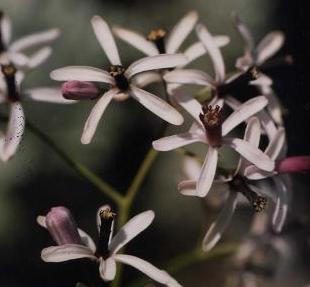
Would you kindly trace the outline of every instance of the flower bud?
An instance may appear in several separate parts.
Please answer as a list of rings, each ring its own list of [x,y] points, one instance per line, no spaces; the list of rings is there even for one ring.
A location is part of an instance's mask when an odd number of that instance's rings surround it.
[[[67,81],[69,82],[65,82],[62,86],[62,94],[64,98],[71,100],[76,100],[93,99],[99,96],[100,92],[100,90],[94,83],[81,81]]]
[[[53,238],[55,242],[59,245],[70,244],[82,244],[81,238],[79,235],[77,226],[75,221],[71,213],[67,208],[63,207],[53,207],[48,213],[46,217],[46,225],[49,232]]]
[[[276,167],[276,171],[279,173],[298,173],[309,172],[310,170],[310,156],[296,156],[294,157],[289,157],[282,160],[278,161]]]

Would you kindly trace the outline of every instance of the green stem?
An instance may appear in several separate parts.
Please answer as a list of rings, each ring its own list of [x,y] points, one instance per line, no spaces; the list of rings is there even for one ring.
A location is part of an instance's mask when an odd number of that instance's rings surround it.
[[[84,165],[78,162],[73,159],[64,151],[47,135],[37,127],[33,124],[27,120],[26,123],[26,128],[29,130],[52,149],[67,165],[75,171],[81,176],[90,182],[102,192],[107,196],[111,198],[117,205],[121,204],[124,198],[110,185],[104,181]],[[8,121],[7,117],[0,115],[0,121]]]

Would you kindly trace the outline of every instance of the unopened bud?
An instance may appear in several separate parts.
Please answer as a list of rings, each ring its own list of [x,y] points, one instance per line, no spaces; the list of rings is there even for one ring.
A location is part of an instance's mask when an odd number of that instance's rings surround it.
[[[62,85],[62,94],[64,98],[71,100],[82,100],[93,99],[99,96],[100,92],[100,90],[94,83],[82,81],[68,81]]]
[[[276,167],[276,171],[279,173],[298,173],[309,172],[310,170],[310,156],[296,156],[294,157],[289,157],[284,159],[277,162]]]

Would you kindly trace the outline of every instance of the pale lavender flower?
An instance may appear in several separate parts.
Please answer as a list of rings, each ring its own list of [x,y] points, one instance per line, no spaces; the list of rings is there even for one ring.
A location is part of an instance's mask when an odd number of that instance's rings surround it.
[[[120,250],[130,241],[149,226],[152,222],[154,218],[154,212],[150,210],[141,213],[135,216],[131,219],[113,236],[113,227],[115,214],[111,212],[109,206],[105,205],[98,210],[97,216],[97,220],[99,239],[97,247],[91,237],[82,230],[77,228],[71,215],[68,210],[61,207],[55,208],[50,211],[46,217],[40,216],[36,219],[42,227],[47,228],[58,245],[44,248],[41,253],[42,260],[46,262],[60,262],[83,258],[87,258],[98,263],[100,276],[105,281],[111,281],[115,278],[116,272],[116,262],[118,262],[129,265],[137,269],[155,281],[173,287],[180,287],[181,285],[165,271],[158,269],[147,261],[131,255],[120,254]]]
[[[155,114],[171,124],[179,125],[183,123],[183,119],[182,115],[162,99],[146,91],[141,89],[134,83],[133,78],[136,75],[147,71],[170,68],[183,64],[187,60],[182,54],[166,55],[158,55],[150,57],[146,57],[134,62],[126,69],[122,66],[118,51],[112,34],[108,25],[100,16],[94,16],[91,21],[95,35],[111,64],[109,72],[97,68],[85,66],[71,66],[62,68],[55,70],[51,73],[51,78],[60,81],[70,81],[74,80],[104,83],[110,85],[110,89],[101,96],[93,108],[85,124],[81,140],[82,144],[87,144],[91,142],[102,115],[112,99],[119,100],[123,100],[131,96],[141,104]]]
[[[41,48],[36,52],[29,56],[24,53],[24,50],[40,45],[45,44],[57,38],[60,33],[58,29],[51,29],[46,31],[40,32],[23,37],[11,43],[11,24],[10,20],[7,15],[0,11],[0,64],[6,65],[12,63],[19,68],[32,68],[36,67],[45,61],[51,54],[52,50],[49,46],[45,46]]]
[[[219,148],[224,145],[229,146],[239,153],[243,157],[263,170],[274,171],[274,161],[252,144],[242,139],[227,136],[228,133],[241,123],[264,108],[268,102],[265,97],[261,96],[247,101],[234,112],[222,123],[221,107],[223,100],[219,101],[215,107],[205,105],[201,114],[201,106],[195,99],[188,102],[183,102],[182,105],[190,114],[196,120],[188,132],[183,133],[162,138],[153,142],[153,146],[156,150],[163,151],[167,151],[198,142],[202,142],[208,146],[207,154],[198,179],[197,186],[196,195],[202,197],[206,196],[213,182],[217,167]]]

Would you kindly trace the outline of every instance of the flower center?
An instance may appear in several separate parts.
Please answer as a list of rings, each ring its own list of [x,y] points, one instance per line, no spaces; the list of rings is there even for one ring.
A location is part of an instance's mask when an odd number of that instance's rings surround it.
[[[15,76],[17,71],[15,67],[11,64],[7,64],[9,65],[1,65],[1,70],[4,76],[6,82],[7,88],[7,97],[9,101],[14,102],[19,101],[20,99],[19,93],[18,93],[16,85],[16,81]]]
[[[160,54],[164,54],[166,53],[165,42],[165,38],[167,33],[165,29],[159,28],[160,29],[151,30],[147,37],[147,40],[153,42],[156,46]]]
[[[121,91],[125,91],[128,90],[129,86],[129,84],[128,80],[125,76],[124,74],[125,72],[125,68],[119,65],[112,65],[109,70],[110,75],[115,79],[116,85]]]
[[[96,251],[96,255],[105,259],[109,257],[109,252],[108,248],[111,234],[112,232],[114,219],[116,215],[116,214],[112,212],[110,208],[106,208],[104,209],[103,209],[99,212],[100,222],[99,238],[98,247]]]
[[[216,105],[217,106],[213,107],[210,105],[204,105],[202,108],[202,112],[199,116],[200,119],[204,126],[205,127],[207,140],[210,145],[214,147],[219,147],[221,146],[222,138],[222,121],[221,110],[220,106]]]
[[[0,29],[0,53],[4,52],[6,50],[5,47],[4,43],[3,42],[2,29]],[[0,22],[1,24],[4,15],[3,11],[0,10]]]

